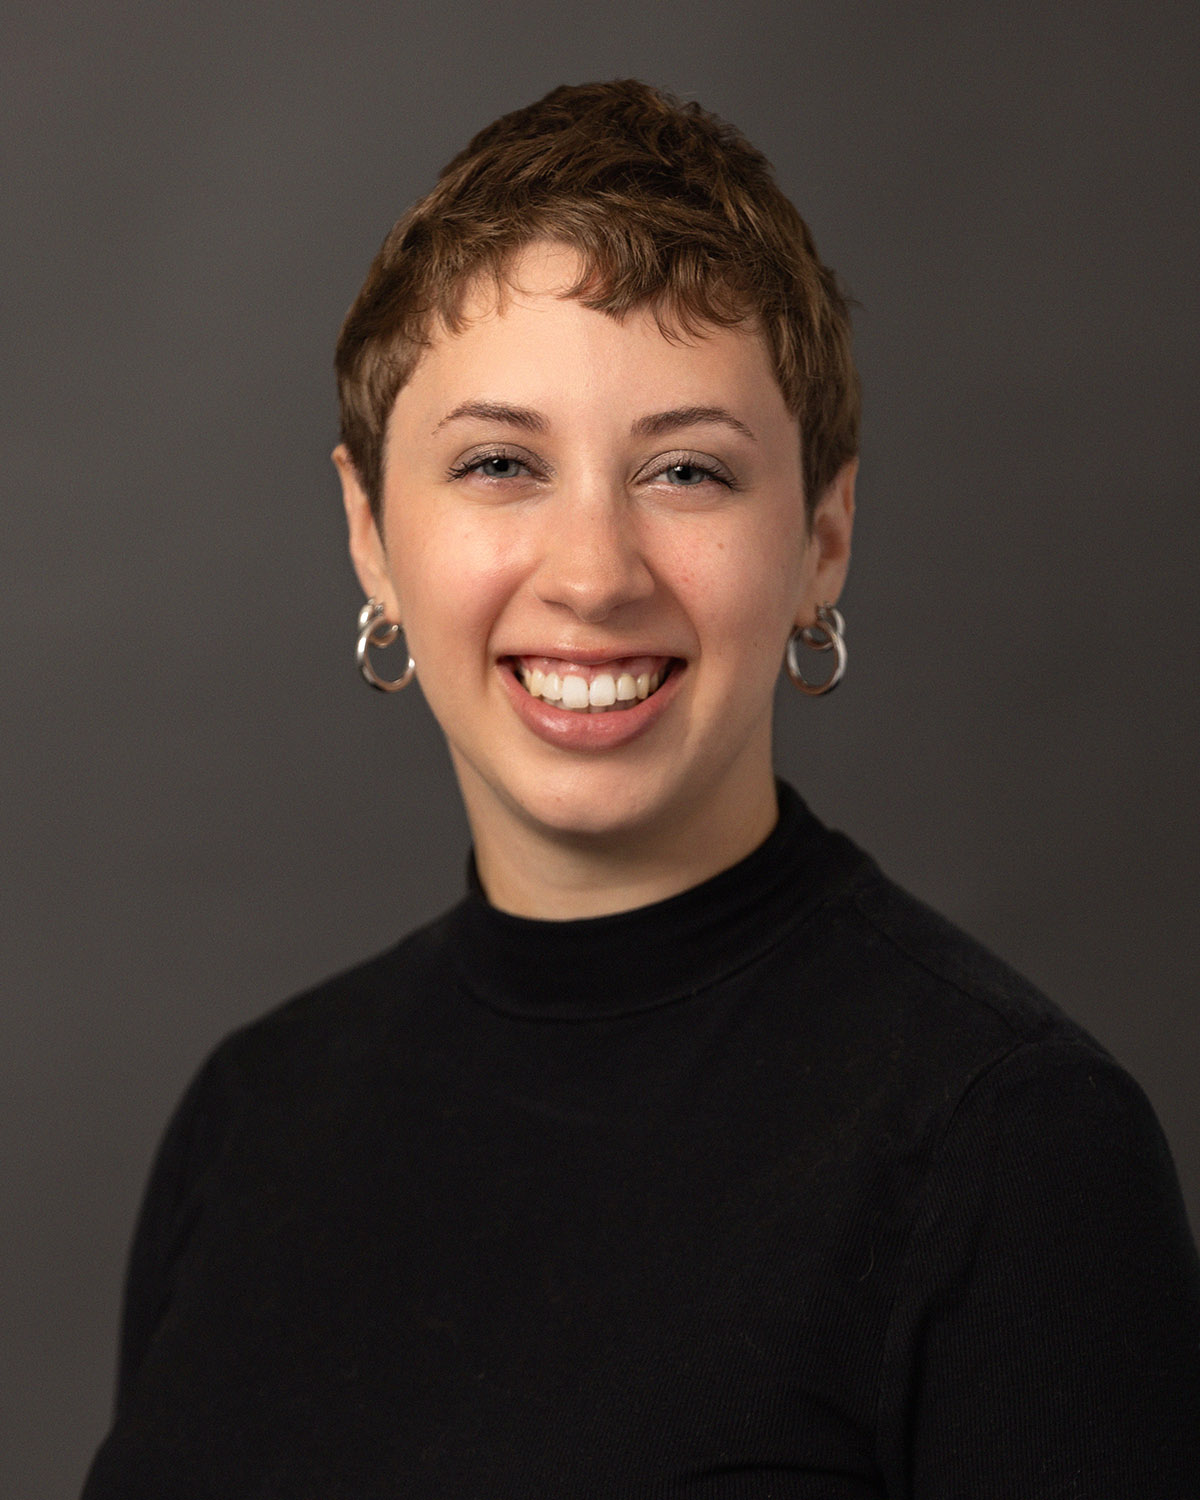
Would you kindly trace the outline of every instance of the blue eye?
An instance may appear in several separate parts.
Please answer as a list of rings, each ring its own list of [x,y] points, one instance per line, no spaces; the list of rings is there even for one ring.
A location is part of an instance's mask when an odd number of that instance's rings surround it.
[[[518,471],[524,467],[520,461],[510,456],[494,455],[480,460],[473,466],[486,477],[501,479],[516,477]]]
[[[473,475],[490,480],[506,481],[531,472],[531,462],[513,455],[492,452],[474,455],[455,465],[448,471],[450,479],[461,480]]]
[[[713,478],[711,471],[691,463],[680,463],[672,465],[663,471],[669,482],[680,487],[693,487],[701,483],[706,479]]]
[[[730,490],[738,488],[733,476],[718,459],[684,450],[676,450],[676,452],[659,455],[645,476],[647,480],[678,489],[705,489],[711,493],[711,486],[715,485]]]

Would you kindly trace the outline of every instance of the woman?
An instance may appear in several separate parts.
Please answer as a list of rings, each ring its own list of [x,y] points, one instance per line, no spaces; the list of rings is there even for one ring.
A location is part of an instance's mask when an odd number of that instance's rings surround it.
[[[1200,1494],[1200,1277],[1164,1141],[1142,1094],[1102,1049],[1013,973],[890,883],[851,842],[823,828],[771,773],[771,695],[781,659],[804,692],[826,691],[846,665],[839,597],[850,552],[858,410],[845,300],[762,157],[721,121],[637,83],[564,88],[481,132],[387,239],[343,328],[338,354],[344,440],[335,453],[364,604],[357,653],[369,682],[399,689],[416,675],[446,735],[475,840],[470,894],[452,912],[375,960],[324,984],[224,1043],[191,1086],[162,1147],[132,1251],[116,1422],[90,1476],[87,1497],[488,1496],[1172,1496]]]

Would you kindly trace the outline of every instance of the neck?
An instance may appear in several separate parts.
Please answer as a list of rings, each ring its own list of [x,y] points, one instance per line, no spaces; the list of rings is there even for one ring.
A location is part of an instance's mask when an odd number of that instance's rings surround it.
[[[778,819],[778,803],[771,769],[750,785],[738,784],[684,810],[663,812],[650,823],[598,835],[546,828],[509,809],[499,812],[490,788],[473,785],[460,766],[460,782],[475,844],[476,869],[490,904],[513,915],[555,921],[603,916],[659,902],[697,885],[740,861],[767,838]]]

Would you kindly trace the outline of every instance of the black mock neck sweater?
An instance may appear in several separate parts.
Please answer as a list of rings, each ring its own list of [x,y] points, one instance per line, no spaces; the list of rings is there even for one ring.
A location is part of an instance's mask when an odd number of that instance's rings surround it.
[[[91,1470],[85,1500],[584,1500],[599,1497],[1044,1500],[1195,1500],[1200,1493],[1200,1275],[1165,1143],[1144,1096],[1108,1055],[1019,977],[888,881],[851,842],[823,828],[785,787],[779,826],[748,859],[695,889],[646,908],[593,920],[545,923],[500,914],[475,889],[457,908],[381,956],[302,996],[224,1042],[187,1092],[160,1151],[131,1252],[116,1421]]]

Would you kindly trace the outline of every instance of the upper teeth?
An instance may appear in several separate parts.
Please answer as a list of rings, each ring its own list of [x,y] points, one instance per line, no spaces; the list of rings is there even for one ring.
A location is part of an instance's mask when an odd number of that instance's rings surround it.
[[[645,699],[660,686],[666,670],[640,674],[600,672],[590,680],[576,673],[545,672],[537,668],[519,670],[519,674],[526,689],[532,696],[557,703],[564,709],[577,711],[620,708]]]

